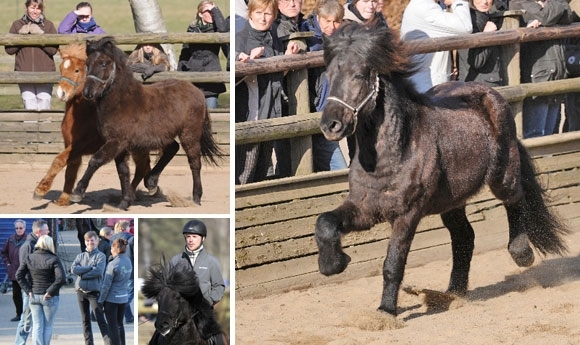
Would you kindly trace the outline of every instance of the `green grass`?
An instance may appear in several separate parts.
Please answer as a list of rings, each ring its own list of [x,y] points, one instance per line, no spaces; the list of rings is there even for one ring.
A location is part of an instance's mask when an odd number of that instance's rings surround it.
[[[109,0],[92,0],[91,2],[95,19],[100,26],[109,34],[134,33],[135,29],[129,1]],[[188,25],[195,17],[198,1],[158,0],[166,27],[168,32],[185,32]],[[24,0],[2,0],[2,9],[0,13],[0,32],[7,33],[13,21],[21,17],[25,13]],[[45,15],[57,27],[66,14],[71,11],[79,1],[45,1]],[[0,109],[23,109],[17,86],[13,92],[0,92]],[[6,54],[2,46],[0,50],[0,72],[12,71],[14,67],[14,59]],[[229,0],[214,0],[226,18],[230,13]],[[218,101],[218,108],[229,108],[229,84],[226,93],[220,95]],[[54,109],[64,108],[64,104],[54,98],[54,91],[52,105]],[[181,44],[174,44],[173,48],[178,58],[181,48]],[[220,53],[221,66],[225,69],[225,57]],[[129,50],[133,47],[122,47]]]

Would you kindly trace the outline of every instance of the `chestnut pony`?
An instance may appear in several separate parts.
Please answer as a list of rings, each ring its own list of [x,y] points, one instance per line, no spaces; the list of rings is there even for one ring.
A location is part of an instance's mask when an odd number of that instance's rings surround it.
[[[425,94],[419,94],[407,78],[415,70],[405,46],[391,29],[375,29],[348,23],[324,41],[324,55],[329,83],[328,102],[321,116],[320,128],[328,140],[339,140],[352,134],[356,139],[356,151],[349,170],[349,195],[338,208],[317,217],[315,237],[319,250],[319,271],[327,276],[344,271],[351,259],[341,248],[341,236],[351,231],[366,230],[378,223],[389,222],[392,230],[383,267],[383,290],[379,309],[396,316],[398,291],[403,278],[406,260],[419,222],[426,215],[438,213],[450,233],[453,264],[447,292],[462,295],[467,294],[469,269],[474,247],[474,231],[468,220],[465,207],[468,200],[486,184],[506,209],[509,226],[508,250],[517,266],[530,266],[534,260],[532,245],[542,254],[550,253],[561,254],[567,250],[563,237],[568,231],[555,214],[551,213],[546,204],[544,191],[536,177],[532,160],[516,135],[516,127],[508,102],[495,90],[479,83],[450,82],[436,86]]]
[[[127,58],[124,52],[118,48],[112,37],[106,37],[87,44],[87,77],[83,91],[83,98],[95,102],[98,128],[105,141],[102,147],[91,157],[87,169],[75,188],[70,201],[77,202],[81,201],[91,178],[98,168],[114,159],[120,180],[123,198],[118,208],[125,209],[133,202],[135,196],[129,182],[129,172],[126,159],[129,152],[135,150],[153,150],[172,147],[176,137],[178,137],[187,157],[193,180],[193,201],[197,204],[201,203],[202,190],[200,169],[202,155],[208,163],[217,164],[216,159],[223,155],[212,135],[211,122],[202,91],[189,82],[172,79],[167,79],[148,85],[144,85],[135,79],[127,63]],[[159,161],[151,173],[156,175],[168,162]]]
[[[82,92],[86,76],[86,67],[85,63],[87,58],[84,43],[75,43],[59,49],[62,61],[59,67],[61,76],[57,89],[57,95],[61,101],[66,102],[65,113],[61,126],[61,130],[65,146],[64,150],[55,157],[48,171],[36,187],[33,197],[40,200],[49,190],[57,174],[66,166],[63,191],[55,202],[58,206],[66,206],[70,204],[70,197],[82,160],[82,155],[92,155],[104,144],[104,140],[98,131],[95,105],[82,97]],[[150,160],[148,151],[141,151],[133,154],[133,158],[136,164],[135,175],[131,186],[135,189],[139,183],[150,171]],[[152,185],[148,188],[153,195],[156,190],[156,185]]]

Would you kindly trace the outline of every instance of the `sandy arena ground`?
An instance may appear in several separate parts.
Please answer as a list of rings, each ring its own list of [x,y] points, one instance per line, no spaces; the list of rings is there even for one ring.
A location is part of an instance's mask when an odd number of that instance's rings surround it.
[[[121,199],[120,184],[113,162],[108,164],[97,171],[90,182],[84,199],[79,203],[64,207],[57,206],[51,201],[58,198],[63,187],[64,181],[64,170],[58,174],[50,190],[42,200],[34,200],[32,196],[36,186],[48,169],[48,165],[23,164],[0,164],[0,178],[3,188],[0,198],[0,214],[59,214],[104,213],[153,214],[230,214],[230,173],[229,166],[221,167],[203,167],[201,176],[203,189],[201,207],[192,203],[192,191],[193,183],[190,170],[187,166],[168,166],[163,172],[160,178],[159,185],[163,194],[150,197],[145,194],[145,189],[142,182],[137,191],[137,199],[127,212],[115,208]],[[79,178],[86,168],[86,162],[80,169]]]
[[[236,299],[236,345],[243,345],[327,345],[442,344],[479,344],[580,345],[580,238],[580,218],[575,218],[570,226],[575,231],[566,239],[571,252],[565,257],[537,257],[533,267],[521,269],[516,266],[505,249],[490,251],[473,257],[470,275],[470,288],[467,300],[454,300],[437,308],[426,307],[424,294],[416,295],[400,292],[398,319],[376,311],[380,300],[382,285],[382,277],[371,277],[281,294],[259,299]],[[448,283],[451,260],[434,262],[406,270],[403,285],[424,289],[444,291]]]

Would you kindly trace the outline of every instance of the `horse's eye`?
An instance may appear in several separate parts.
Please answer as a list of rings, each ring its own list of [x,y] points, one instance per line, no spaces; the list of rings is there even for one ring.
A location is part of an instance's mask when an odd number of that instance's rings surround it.
[[[75,69],[75,73],[79,73],[81,71],[79,69]]]
[[[353,77],[356,79],[365,79],[365,78],[363,74],[357,74]]]

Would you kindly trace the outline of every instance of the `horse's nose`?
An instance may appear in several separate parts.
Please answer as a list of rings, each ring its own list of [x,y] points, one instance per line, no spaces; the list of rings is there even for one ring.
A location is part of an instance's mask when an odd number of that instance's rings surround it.
[[[85,88],[82,93],[83,96],[86,100],[91,101],[94,99],[94,95],[90,91]]]
[[[57,97],[62,101],[66,101],[66,94],[63,89],[59,86],[58,87],[56,91]]]

